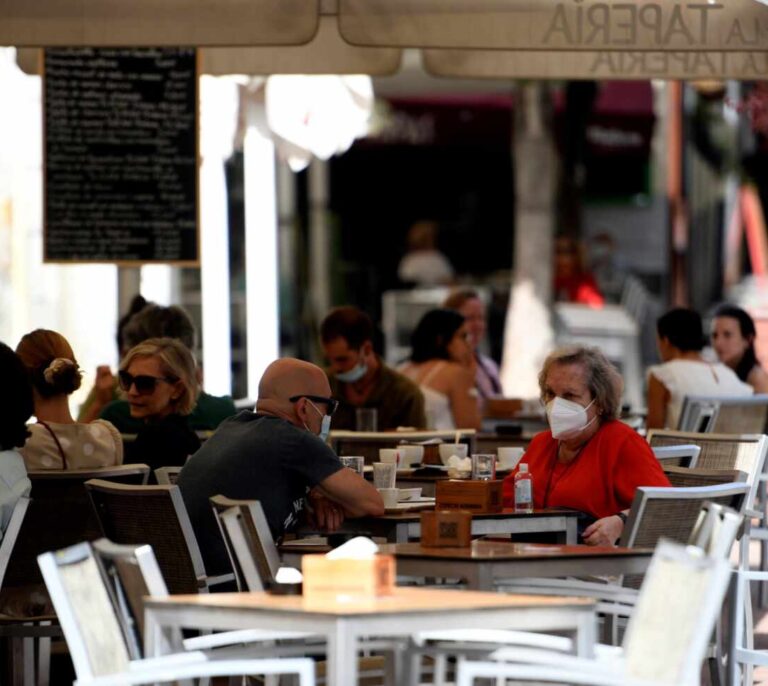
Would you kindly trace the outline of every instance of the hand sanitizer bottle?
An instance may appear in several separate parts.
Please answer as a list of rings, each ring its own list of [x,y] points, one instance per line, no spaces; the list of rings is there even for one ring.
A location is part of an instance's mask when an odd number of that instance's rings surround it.
[[[528,470],[528,463],[523,463],[519,465],[518,471],[514,478],[514,508],[516,512],[523,512],[528,513],[533,512],[532,483],[532,477]]]

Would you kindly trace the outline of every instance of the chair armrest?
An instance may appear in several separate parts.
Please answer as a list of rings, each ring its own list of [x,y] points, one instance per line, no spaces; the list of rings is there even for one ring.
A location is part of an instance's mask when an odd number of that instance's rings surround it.
[[[533,648],[539,648],[567,653],[573,651],[574,647],[571,639],[563,637],[531,632],[500,630],[474,629],[459,629],[455,630],[430,631],[420,632],[412,635],[412,639],[418,646],[422,646],[427,642],[445,643],[449,642],[495,644],[527,646]]]
[[[227,631],[189,638],[183,641],[184,650],[203,650],[227,646],[260,642],[309,638],[316,635],[306,632],[276,631],[251,629],[247,630]]]
[[[228,574],[215,576],[210,576],[204,577],[204,581],[208,587],[212,587],[224,583],[233,582],[235,579],[233,572]]]

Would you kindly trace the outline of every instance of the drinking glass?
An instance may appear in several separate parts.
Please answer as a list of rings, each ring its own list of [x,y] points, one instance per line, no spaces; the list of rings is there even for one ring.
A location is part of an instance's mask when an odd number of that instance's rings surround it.
[[[471,457],[472,465],[471,478],[474,480],[493,480],[495,477],[495,455],[491,454],[473,454]]]
[[[378,413],[376,408],[370,408],[362,407],[360,408],[356,408],[355,416],[356,420],[356,431],[365,432],[377,432],[377,423]]]
[[[362,477],[364,473],[364,456],[341,456],[340,460],[343,465],[357,472]]]
[[[397,465],[394,463],[389,463],[375,462],[373,465],[373,474],[374,486],[378,489],[388,489],[395,488],[396,474]]]

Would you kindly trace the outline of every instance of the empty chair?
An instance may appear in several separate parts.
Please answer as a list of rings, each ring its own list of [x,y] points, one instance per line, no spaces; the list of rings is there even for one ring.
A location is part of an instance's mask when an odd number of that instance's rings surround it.
[[[260,502],[255,500],[235,500],[219,495],[211,498],[210,500],[221,529],[233,566],[241,577],[242,590],[253,591],[263,591],[276,581],[277,572],[281,565],[279,554]]]
[[[534,650],[527,648],[504,647],[492,653],[489,660],[462,660],[457,665],[457,686],[473,686],[475,679],[482,677],[538,682],[620,684],[638,682],[671,686],[692,686],[700,683],[700,670],[713,628],[719,615],[730,577],[730,564],[726,559],[706,556],[699,548],[661,541],[657,547],[650,565],[633,614],[629,621],[622,649],[596,647],[596,660],[587,660],[549,650]]]
[[[244,659],[239,652],[235,658],[218,657],[216,652],[193,651],[145,660],[133,658],[119,621],[120,610],[115,598],[106,585],[90,547],[86,542],[54,553],[45,553],[39,557],[40,568],[60,620],[76,672],[78,684],[139,684],[218,676],[237,676],[247,674],[298,674],[300,686],[311,686],[314,682],[314,664],[309,658]]]
[[[746,483],[748,475],[740,470],[688,468],[671,466],[667,467],[665,465],[664,471],[673,487],[682,488],[707,486],[730,483]]]
[[[687,396],[684,398],[680,417],[677,428],[681,431],[728,434],[764,433],[768,420],[768,395],[762,394],[744,397]]]
[[[657,446],[652,448],[654,455],[661,462],[663,469],[667,466],[675,466],[691,468],[696,467],[701,448],[693,443],[687,445]]]
[[[165,581],[171,593],[189,593],[206,592],[211,585],[233,580],[232,574],[221,577],[207,577],[201,555],[178,487],[171,485],[130,486],[99,480],[90,480],[86,485],[99,521],[103,535],[115,543],[139,545],[147,544],[152,546]]]

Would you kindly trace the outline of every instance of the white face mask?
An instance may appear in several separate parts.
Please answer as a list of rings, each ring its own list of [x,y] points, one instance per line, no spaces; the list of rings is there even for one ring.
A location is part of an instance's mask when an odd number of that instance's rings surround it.
[[[331,423],[331,416],[327,414],[322,415],[321,423],[321,427],[317,437],[325,443],[327,440],[329,435]],[[308,400],[309,403],[318,414],[322,414],[311,400]],[[306,429],[311,432],[308,426],[304,423]]]
[[[366,363],[361,359],[357,365],[351,369],[345,372],[339,372],[335,374],[336,379],[344,383],[353,383],[363,378],[368,370]]]
[[[556,397],[546,404],[547,416],[553,438],[558,439],[574,437],[597,419],[597,414],[592,420],[588,420],[587,410],[594,403],[594,399],[585,407],[575,402],[560,397]]]

